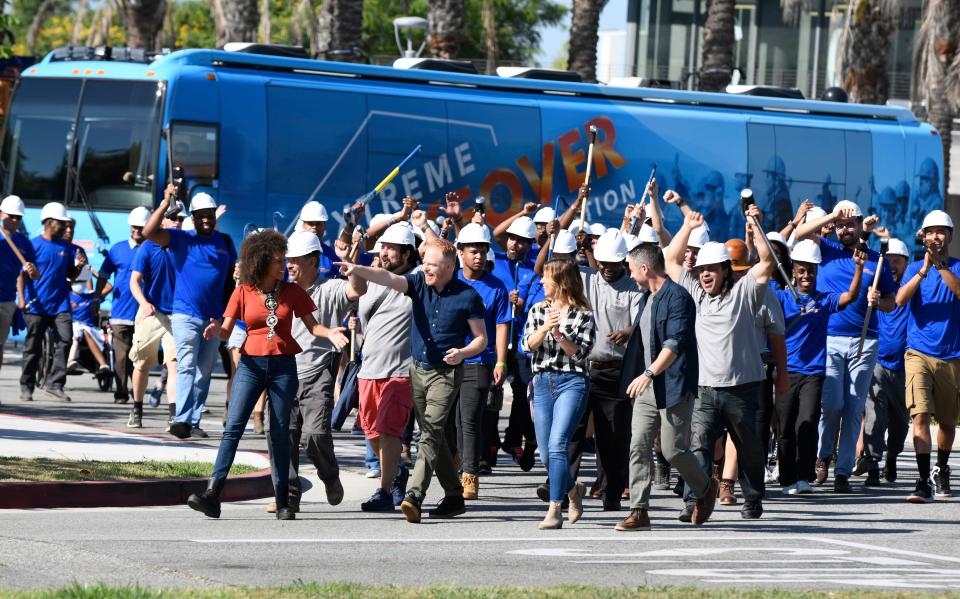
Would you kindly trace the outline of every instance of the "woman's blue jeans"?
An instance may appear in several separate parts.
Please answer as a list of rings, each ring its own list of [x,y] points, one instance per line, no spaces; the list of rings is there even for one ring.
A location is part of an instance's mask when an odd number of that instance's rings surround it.
[[[569,471],[568,448],[569,442],[582,416],[587,404],[587,380],[584,374],[565,372],[543,371],[534,376],[533,381],[534,391],[533,412],[536,435],[542,461],[548,473],[550,484],[550,501],[561,502],[574,483]]]
[[[219,448],[212,478],[225,478],[233,463],[240,439],[257,401],[263,391],[267,391],[270,416],[270,435],[273,483],[278,507],[286,507],[288,497],[290,452],[289,439],[290,418],[293,402],[297,394],[299,383],[294,355],[248,356],[242,354],[232,385],[232,393],[224,432]]]

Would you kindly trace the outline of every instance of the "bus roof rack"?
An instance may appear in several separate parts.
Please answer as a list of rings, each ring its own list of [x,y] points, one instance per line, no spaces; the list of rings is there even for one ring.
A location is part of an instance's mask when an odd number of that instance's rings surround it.
[[[409,58],[405,57],[396,59],[393,64],[394,68],[400,69],[423,70],[440,71],[465,74],[478,74],[476,67],[472,62],[464,60],[438,59],[436,58]]]
[[[679,82],[666,79],[661,79],[634,77],[612,77],[606,84],[614,87],[638,87],[660,89],[672,89],[679,90],[680,86]]]
[[[805,99],[803,93],[797,88],[762,85],[728,85],[725,91],[730,94],[757,96],[780,98],[798,99],[802,100]]]
[[[63,46],[53,50],[50,61],[69,61],[98,60],[119,62],[150,63],[158,56],[169,54],[169,49],[165,49],[159,52],[146,50],[138,48],[103,46],[94,47],[86,46]]]
[[[564,70],[520,66],[501,66],[496,69],[497,76],[508,78],[532,79],[573,82],[579,83],[583,81],[580,74],[572,71]]]
[[[223,46],[223,51],[278,56],[297,58],[311,58],[305,48],[300,46],[273,44],[265,44],[242,42],[230,42]]]

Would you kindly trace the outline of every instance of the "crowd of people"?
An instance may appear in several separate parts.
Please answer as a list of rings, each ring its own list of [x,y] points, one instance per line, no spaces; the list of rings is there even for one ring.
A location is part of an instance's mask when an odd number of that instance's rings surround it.
[[[617,531],[650,530],[651,488],[673,489],[680,498],[679,520],[699,525],[709,520],[716,504],[738,505],[745,520],[761,518],[768,485],[790,498],[827,485],[833,465],[832,492],[851,493],[851,476],[864,475],[866,488],[898,480],[897,458],[912,427],[918,477],[907,501],[920,503],[951,496],[949,458],[960,409],[960,262],[948,254],[954,226],[949,214],[936,209],[925,215],[909,247],[853,202],[840,201],[828,212],[805,200],[780,231],[763,231],[764,215],[743,190],[743,238],[711,241],[709,223],[672,190],[663,194],[651,180],[640,204],[626,206],[620,229],[583,222],[587,186],[563,214],[532,202],[491,228],[481,203],[472,210],[449,193],[437,222],[408,197],[396,214],[377,214],[365,229],[350,219],[330,246],[325,242],[328,214],[320,203],[308,201],[290,238],[272,229],[253,230],[241,241],[239,257],[233,239],[217,230],[218,204],[206,193],[193,195],[186,218],[171,184],[156,209],[136,208],[129,214],[130,237],[111,247],[98,273],[72,239],[72,218],[58,202],[42,207],[42,233],[30,240],[20,233],[24,202],[10,195],[0,205],[5,243],[0,244],[0,348],[12,327],[26,329],[20,400],[33,400],[44,336],[52,332],[51,358],[41,390],[56,399],[70,401],[64,386],[73,344],[86,343],[98,362],[97,373],[110,369],[97,338],[97,303],[110,294],[115,402],[132,402],[128,427],[142,427],[150,370],[162,364],[169,409],[168,432],[179,439],[208,436],[201,426],[213,369],[223,349],[230,380],[220,450],[206,491],[189,497],[189,506],[215,519],[237,447],[252,415],[258,433],[266,420],[275,492],[270,509],[280,519],[294,519],[300,507],[300,450],[316,468],[331,506],[344,499],[331,423],[337,393],[356,388],[358,420],[380,479],[363,512],[401,512],[409,523],[419,523],[434,473],[444,497],[426,516],[452,519],[482,496],[481,479],[491,475],[501,451],[529,472],[538,453],[547,478],[533,492],[549,506],[540,529],[578,522],[588,493],[600,499],[604,511],[620,514]],[[589,486],[580,480],[581,456],[592,444],[597,457],[597,478]],[[677,205],[685,217],[678,231],[665,230],[662,203]],[[507,427],[498,430],[505,386],[512,394]],[[936,461],[931,461],[933,420],[937,426]]]

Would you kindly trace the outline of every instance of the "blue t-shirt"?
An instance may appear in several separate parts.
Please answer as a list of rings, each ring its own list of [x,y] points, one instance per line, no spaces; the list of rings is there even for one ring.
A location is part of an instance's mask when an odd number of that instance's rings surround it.
[[[129,239],[113,244],[106,256],[100,270],[100,275],[106,279],[115,274],[111,300],[111,319],[133,321],[136,316],[138,305],[130,290],[130,275],[139,246]]]
[[[890,313],[879,312],[879,346],[878,363],[882,366],[891,370],[904,371],[904,356],[906,349],[907,323],[909,311],[909,305],[895,307]]]
[[[822,257],[817,280],[818,290],[825,293],[845,293],[849,288],[856,268],[852,251],[845,248],[839,243],[822,237],[820,245]],[[842,310],[831,316],[828,328],[828,335],[832,336],[859,337],[866,314],[868,303],[867,299],[877,268],[879,253],[868,249],[868,259],[864,266],[862,282],[859,296]],[[892,294],[897,290],[888,264],[885,260],[881,273],[878,288],[882,296]],[[868,338],[878,338],[878,310],[874,309],[867,333]]]
[[[69,271],[74,268],[76,251],[72,244],[62,239],[47,240],[40,235],[31,240],[35,258],[34,262],[40,273],[39,279],[26,286],[27,313],[33,314],[51,316],[70,311],[69,296],[70,284],[68,280]]]
[[[481,363],[490,367],[494,366],[497,361],[496,346],[496,327],[500,324],[509,324],[512,318],[511,304],[509,303],[508,290],[502,281],[489,274],[485,274],[480,280],[474,281],[465,277],[461,269],[458,273],[459,279],[471,287],[478,293],[485,308],[484,319],[488,342],[486,349],[479,355],[466,359],[464,363]],[[469,343],[473,338],[471,333],[467,338]]]
[[[76,322],[90,326],[97,327],[99,324],[97,320],[97,316],[94,312],[94,305],[97,299],[97,294],[93,292],[78,294],[71,291],[68,296],[71,304],[72,319]]]
[[[943,280],[939,272],[935,269],[931,268],[910,301],[906,343],[908,348],[941,360],[951,360],[960,358],[960,302]],[[923,260],[914,262],[908,266],[902,281],[910,281],[923,265]],[[949,258],[947,268],[956,276],[960,276],[960,260]]]
[[[318,275],[321,280],[329,278],[333,278],[339,276],[339,269],[332,264],[335,262],[340,262],[341,260],[336,254],[333,248],[326,244],[321,244],[321,251],[318,262]]]
[[[412,356],[415,361],[437,366],[445,365],[443,359],[448,349],[463,347],[470,332],[469,320],[484,320],[485,309],[479,294],[471,287],[455,277],[439,292],[426,284],[424,272],[403,275],[407,281],[407,294],[412,300],[413,326],[411,332],[411,344]]]
[[[16,284],[19,274],[22,270],[22,265],[7,242],[0,240],[0,302],[6,302],[15,301],[17,296]],[[9,236],[28,262],[35,262],[34,249],[29,239],[20,233],[10,233],[4,230],[2,235]]]
[[[185,232],[177,229],[167,229],[170,240],[169,248],[172,252],[177,276],[177,283],[174,290],[172,313],[182,314],[201,319],[222,319],[224,308],[223,299],[224,285],[229,268],[236,263],[237,256],[234,248],[220,232],[214,230],[210,235],[200,236],[194,231]]]
[[[514,290],[518,290],[518,296],[525,301],[530,290],[531,284],[536,276],[534,269],[534,263],[530,258],[530,253],[524,260],[515,262],[508,260],[505,253],[496,251],[496,259],[494,263],[493,276],[503,282],[508,292],[508,303],[509,301],[509,293]],[[528,306],[525,304],[523,309],[518,311],[514,320],[513,329],[514,338],[512,340],[514,347],[519,347],[519,340],[522,335]],[[512,303],[510,308],[512,314]]]
[[[141,288],[146,299],[155,307],[157,311],[168,315],[172,313],[176,278],[176,270],[172,252],[148,240],[141,245],[137,253],[132,270],[142,274]]]
[[[827,330],[831,315],[839,310],[840,293],[822,293],[818,291],[810,295],[801,294],[801,303],[797,303],[789,290],[776,290],[776,294],[784,314],[786,331],[787,365],[788,372],[804,375],[825,374]],[[809,305],[812,301],[815,307],[801,314],[801,307]]]

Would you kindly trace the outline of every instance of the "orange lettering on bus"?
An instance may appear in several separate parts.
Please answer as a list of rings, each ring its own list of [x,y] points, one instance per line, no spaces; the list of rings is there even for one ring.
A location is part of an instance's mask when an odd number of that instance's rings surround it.
[[[488,173],[481,184],[480,188],[479,195],[489,199],[492,191],[496,186],[501,185],[505,186],[510,194],[511,202],[510,207],[507,212],[517,211],[522,205],[523,197],[522,186],[520,181],[516,174],[510,169],[506,168],[498,168]]]
[[[543,145],[542,164],[542,178],[533,166],[530,160],[527,156],[523,156],[517,160],[517,164],[525,178],[532,188],[534,197],[539,198],[540,203],[545,204],[550,204],[552,200],[552,181],[554,166],[554,159],[555,153],[554,142],[551,141]]]
[[[613,148],[616,138],[615,126],[609,117],[601,116],[593,119],[585,124],[585,131],[589,132],[590,125],[597,126],[598,134],[594,149],[593,164],[593,176],[598,179],[607,176],[607,160],[611,163],[615,169],[620,169],[627,162],[619,152]]]
[[[568,188],[571,192],[577,190],[584,180],[584,173],[579,173],[577,167],[586,161],[586,155],[583,149],[572,150],[573,145],[581,140],[579,129],[574,129],[559,136],[558,139],[562,161],[566,177]]]

